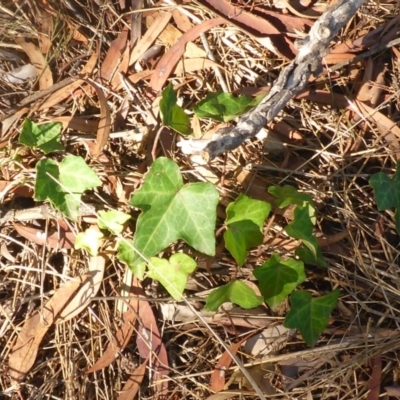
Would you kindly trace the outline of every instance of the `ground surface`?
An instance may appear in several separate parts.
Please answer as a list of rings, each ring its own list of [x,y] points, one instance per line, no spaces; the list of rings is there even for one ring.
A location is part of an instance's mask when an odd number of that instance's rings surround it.
[[[73,241],[76,234],[94,224],[94,217],[80,217],[77,223],[59,219],[1,222],[0,231],[0,398],[105,399],[152,398],[190,399],[259,398],[234,363],[227,367],[225,387],[210,386],[210,377],[225,350],[209,330],[213,330],[229,347],[244,341],[237,354],[267,399],[386,399],[399,397],[399,323],[400,283],[398,253],[399,244],[394,208],[379,213],[368,178],[381,171],[393,176],[400,155],[399,92],[400,52],[397,45],[384,46],[400,34],[399,2],[369,0],[339,34],[325,60],[323,73],[285,107],[271,126],[268,139],[250,141],[200,168],[191,157],[183,154],[177,145],[180,135],[167,127],[160,129],[159,104],[161,88],[171,82],[191,120],[195,136],[209,135],[218,123],[196,117],[192,106],[216,90],[253,96],[265,92],[295,54],[294,40],[302,37],[325,8],[324,2],[302,6],[298,1],[183,1],[178,8],[172,1],[87,1],[3,1],[0,6],[0,59],[3,72],[0,81],[1,154],[0,165],[0,200],[5,210],[34,207],[35,166],[44,154],[21,144],[18,138],[25,117],[38,123],[62,122],[65,153],[51,153],[50,158],[60,161],[66,154],[81,155],[101,179],[102,186],[85,194],[83,200],[104,209],[115,209],[139,215],[127,205],[132,193],[139,188],[154,156],[172,158],[180,167],[187,182],[212,181],[220,193],[217,229],[224,223],[226,205],[241,193],[269,202],[268,186],[288,184],[313,197],[318,210],[315,232],[330,269],[307,265],[307,279],[300,287],[318,297],[339,288],[340,300],[315,348],[310,349],[296,332],[286,332],[281,325],[290,305],[286,302],[275,312],[266,307],[246,311],[237,307],[201,314],[208,324],[191,314],[186,304],[172,301],[164,289],[147,278],[140,284],[135,279],[130,302],[136,313],[122,315],[121,289],[127,281],[126,266],[116,258],[116,238],[105,239],[96,267],[105,269],[95,296],[74,318],[53,324],[56,307],[64,308],[59,289],[67,276],[83,276],[89,268],[89,256],[56,236],[61,232]],[[289,210],[276,210],[264,226],[264,243],[253,250],[240,270],[221,243],[215,257],[204,257],[180,242],[166,249],[164,256],[181,250],[194,256],[199,268],[190,276],[185,293],[199,311],[209,290],[237,276],[254,283],[253,270],[275,253],[291,257],[298,242],[283,235],[282,228],[294,217]],[[37,354],[31,349],[22,351],[23,365],[33,362],[17,381],[10,378],[10,357],[22,327],[35,315],[26,344],[37,341]],[[141,327],[151,329],[155,347],[165,345],[164,363],[168,362],[168,376],[156,381],[163,370],[154,360],[140,366],[150,352]],[[250,336],[261,339],[260,333],[269,338],[260,357],[247,340]],[[32,78],[12,79],[16,68],[33,64]],[[339,64],[376,46],[374,54],[344,66]],[[218,3],[225,21],[207,26],[203,23],[217,17],[212,5]],[[104,367],[88,371],[103,354],[109,354]],[[128,340],[118,339],[110,354],[105,351],[117,332]],[[131,238],[135,223],[128,223],[122,235]],[[188,45],[177,40],[187,31]],[[148,300],[135,303],[138,294]],[[47,309],[49,321],[42,323]],[[171,59],[178,54],[176,67]]]

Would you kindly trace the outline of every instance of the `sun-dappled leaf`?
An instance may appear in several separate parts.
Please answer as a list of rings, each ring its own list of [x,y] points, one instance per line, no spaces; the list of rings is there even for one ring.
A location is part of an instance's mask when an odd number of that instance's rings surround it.
[[[290,297],[291,309],[285,319],[284,326],[290,329],[298,329],[300,332],[304,340],[310,347],[314,347],[320,334],[324,331],[329,321],[330,312],[337,306],[337,303],[340,293],[339,289],[321,297],[313,298],[310,293],[301,291],[294,291]]]
[[[82,157],[69,155],[69,156],[65,157],[59,166],[61,184],[64,191],[69,191],[73,193],[82,193],[87,190],[89,190],[101,185],[101,181],[96,174],[86,163]]]
[[[148,276],[160,282],[172,297],[177,301],[181,300],[182,294],[186,284],[188,275],[194,271],[197,265],[193,259],[185,254],[178,253],[171,256],[169,260],[151,257],[148,267]]]
[[[143,186],[135,192],[130,201],[131,206],[140,208],[143,212],[137,220],[135,236],[132,245],[141,255],[133,251],[131,246],[124,245],[121,241],[123,256],[120,249],[119,259],[124,262],[129,261],[128,265],[134,269],[137,263],[145,261],[154,256],[171,244],[181,239],[197,250],[208,255],[213,255],[215,251],[215,236],[214,232],[216,220],[216,209],[219,198],[218,192],[211,183],[191,183],[184,185],[182,176],[176,163],[167,158],[161,157],[154,162],[145,178]],[[132,254],[126,254],[130,250]]]
[[[206,301],[205,310],[210,311],[214,311],[218,309],[223,303],[227,302],[231,302],[236,304],[245,309],[255,308],[263,303],[263,298],[255,293],[253,289],[241,281],[237,280],[232,280],[227,284],[211,291]]]
[[[298,285],[306,280],[303,262],[292,259],[282,260],[279,255],[273,254],[269,260],[257,268],[253,272],[259,283],[259,287],[260,291],[263,296],[265,301],[274,311],[281,303]]]
[[[187,115],[181,107],[177,105],[177,97],[174,91],[171,82],[164,90],[162,94],[162,98],[160,102],[160,108],[162,116],[163,125],[170,127],[178,132],[182,134],[187,135],[192,133],[189,116]]]
[[[101,181],[94,172],[85,162],[82,157],[69,155],[59,164],[50,159],[46,159],[39,161],[36,165],[37,176],[36,177],[34,197],[36,201],[42,201],[49,200],[56,209],[69,218],[73,220],[77,219],[79,215],[80,201],[81,196],[84,191],[89,190],[101,185]]]
[[[225,224],[227,228],[224,234],[224,239],[226,247],[235,259],[239,266],[243,266],[247,255],[247,249],[260,245],[263,240],[263,235],[262,231],[264,222],[268,215],[271,209],[270,204],[262,201],[252,199],[242,194],[235,201],[229,204],[226,211],[227,213]]]
[[[98,218],[97,222],[100,229],[105,229],[109,230],[112,234],[117,235],[121,233],[123,229],[123,224],[131,218],[130,215],[125,213],[121,211],[116,210],[104,211],[100,210],[98,213]]]
[[[103,234],[97,230],[92,228],[86,230],[77,234],[75,241],[75,249],[86,249],[91,256],[97,256],[99,248],[101,244],[101,239],[103,238]]]
[[[61,144],[60,140],[61,136],[62,124],[57,122],[57,123],[52,122],[39,125],[37,125],[29,119],[25,119],[24,121],[19,139],[20,143],[30,147],[38,148],[46,154],[55,151],[64,150],[64,146]]]
[[[375,200],[379,211],[383,211],[391,208],[395,208],[395,221],[396,229],[400,234],[400,165],[400,161],[398,161],[396,171],[393,177],[390,180],[389,176],[382,172],[377,173],[371,176],[369,183],[373,187],[375,196]]]
[[[217,92],[215,93],[209,93],[204,100],[200,101],[194,108],[195,114],[200,118],[210,118],[222,122],[227,122],[244,113],[251,108],[256,106],[262,99],[264,95],[254,98],[245,95],[235,96],[230,93]]]

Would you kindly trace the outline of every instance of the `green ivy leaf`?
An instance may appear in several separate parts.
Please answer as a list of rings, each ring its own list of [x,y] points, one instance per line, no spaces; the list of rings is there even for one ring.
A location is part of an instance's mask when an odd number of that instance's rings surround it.
[[[398,161],[396,171],[392,179],[389,178],[385,173],[381,172],[372,175],[369,181],[370,185],[374,188],[375,199],[379,211],[383,211],[395,207],[395,223],[397,232],[400,233],[400,211],[399,213],[400,205],[400,161]]]
[[[69,155],[63,159],[59,166],[60,176],[60,180],[64,191],[70,191],[73,193],[83,193],[84,191],[93,189],[96,187],[101,185],[101,181],[93,170],[87,165],[82,157]]]
[[[31,147],[38,148],[46,154],[55,151],[64,150],[64,146],[60,143],[62,124],[60,123],[48,123],[37,125],[29,119],[25,119],[24,124],[23,122],[21,133],[19,137],[19,142],[24,145]]]
[[[285,230],[288,235],[293,238],[301,240],[304,245],[308,248],[307,259],[302,261],[309,262],[310,254],[316,263],[323,267],[327,268],[327,263],[323,257],[319,246],[316,237],[312,235],[313,227],[312,219],[315,219],[315,215],[310,215],[310,210],[316,210],[307,204],[303,207],[297,206],[294,212],[294,219],[291,223],[286,226]],[[301,251],[299,255],[303,254]]]
[[[255,269],[253,273],[259,282],[259,288],[266,302],[274,311],[281,303],[298,285],[306,280],[306,276],[304,272],[304,266],[303,262],[292,259],[282,260],[279,255],[273,254],[270,259],[261,266]]]
[[[56,209],[72,220],[76,220],[79,216],[80,200],[83,192],[101,185],[101,181],[90,167],[84,161],[80,156],[68,156],[58,165],[55,161],[48,159],[41,160],[36,165],[36,169],[37,175],[35,185],[35,192],[34,197],[36,201],[42,201],[49,200]]]
[[[134,246],[134,241],[130,240],[123,240],[119,243],[117,257],[121,262],[123,262],[129,266],[132,272],[139,280],[143,280],[146,268],[146,262],[139,259]]]
[[[224,239],[226,247],[235,259],[239,266],[243,266],[247,256],[247,249],[260,245],[263,240],[263,235],[262,231],[264,222],[270,211],[271,207],[268,203],[261,201],[252,199],[242,194],[234,202],[229,204],[226,211],[227,217],[225,222],[227,229],[224,234]]]
[[[312,298],[311,294],[307,292],[299,291],[294,292],[290,297],[291,305],[291,309],[285,319],[284,325],[286,328],[299,330],[304,340],[310,347],[314,347],[320,334],[324,331],[329,321],[330,312],[337,306],[337,302],[340,294],[340,290],[336,290],[326,295],[318,298]]]
[[[162,98],[160,102],[160,108],[162,116],[163,125],[170,127],[181,134],[188,135],[192,133],[189,116],[187,115],[181,107],[177,105],[177,97],[174,91],[171,82],[164,90],[162,94]]]
[[[241,281],[236,280],[232,280],[227,284],[216,289],[212,291],[207,298],[206,303],[204,309],[208,311],[214,311],[218,309],[223,303],[227,302],[231,302],[236,304],[245,309],[255,308],[263,303],[263,299],[262,296],[257,296],[253,289]]]
[[[286,185],[282,187],[278,186],[271,186],[268,188],[268,192],[273,195],[276,199],[276,207],[283,208],[289,205],[296,205],[303,206],[307,203],[313,205],[314,207],[314,203],[311,197],[307,194],[298,192],[298,191],[294,186]]]
[[[188,275],[194,271],[197,265],[193,259],[185,254],[178,253],[171,256],[169,260],[157,258],[150,258],[150,263],[148,263],[148,276],[160,282],[175,300],[180,301],[187,282]]]
[[[176,163],[169,159],[161,157],[154,162],[145,178],[143,186],[135,192],[130,201],[131,205],[139,208],[143,211],[137,220],[136,229],[133,245],[142,255],[146,260],[155,255],[179,239],[181,239],[202,253],[212,256],[215,252],[215,236],[214,232],[216,220],[216,209],[219,198],[218,192],[211,183],[192,183],[185,185]],[[141,262],[142,258],[138,255],[130,257],[129,267],[133,268],[137,262]]]
[[[253,98],[248,96],[242,95],[236,97],[229,93],[219,92],[214,93],[209,93],[205,99],[198,103],[194,108],[195,114],[200,118],[210,118],[222,122],[227,122],[244,113],[258,104],[263,99],[264,95]]]
[[[121,233],[123,229],[123,224],[131,218],[129,214],[116,210],[112,210],[108,211],[98,211],[99,217],[97,223],[100,229],[105,229],[109,230],[112,234],[117,235]]]

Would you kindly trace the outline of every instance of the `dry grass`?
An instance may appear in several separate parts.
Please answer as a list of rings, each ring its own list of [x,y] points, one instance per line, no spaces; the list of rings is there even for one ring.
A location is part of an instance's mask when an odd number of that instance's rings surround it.
[[[257,197],[253,182],[265,188],[273,184],[290,184],[311,195],[319,206],[318,231],[328,236],[348,229],[347,237],[323,249],[330,268],[327,272],[310,266],[304,288],[315,294],[325,294],[333,288],[341,289],[340,305],[332,314],[331,322],[314,350],[307,349],[299,336],[286,338],[261,361],[244,352],[240,354],[248,370],[265,362],[274,366],[268,377],[277,392],[269,398],[290,399],[367,399],[373,362],[382,359],[381,399],[390,399],[385,387],[399,384],[399,337],[400,280],[398,255],[399,237],[395,229],[393,212],[378,212],[368,180],[374,172],[394,173],[398,151],[395,140],[388,143],[375,123],[354,120],[354,113],[310,100],[293,99],[280,116],[303,136],[302,142],[282,138],[284,152],[265,151],[261,142],[253,141],[211,163],[210,170],[217,177],[224,204],[241,192]],[[83,373],[99,358],[122,323],[116,305],[126,267],[111,253],[100,291],[87,309],[71,321],[51,327],[43,340],[35,363],[18,392],[10,384],[7,365],[10,352],[24,321],[52,295],[66,276],[76,276],[86,271],[88,261],[81,251],[50,248],[32,243],[17,233],[11,223],[0,227],[0,398],[31,399],[115,399],[140,361],[134,338],[110,367],[89,375]],[[118,88],[100,79],[101,69],[112,42],[132,22],[130,8],[121,11],[119,1],[107,2],[100,8],[95,2],[83,9],[77,0],[50,1],[52,26],[46,31],[40,20],[45,2],[27,1],[4,1],[0,8],[0,52],[2,68],[7,71],[27,63],[27,56],[13,40],[17,34],[36,44],[50,45],[45,57],[56,83],[79,73],[96,48],[100,53],[89,78],[100,84],[106,94],[115,132],[132,131],[130,136],[111,135],[105,151],[108,160],[90,159],[89,141],[95,134],[66,128],[63,138],[68,153],[83,155],[105,183],[99,194],[102,203],[125,211],[130,194],[140,184],[140,178],[150,164],[155,128],[151,115],[155,112],[155,95],[145,78]],[[235,27],[225,25],[206,32],[206,39],[222,69],[223,82],[211,68],[171,75],[170,80],[178,90],[184,108],[188,109],[225,82],[229,91],[258,90],[271,84],[287,61],[273,54],[251,37]],[[200,321],[178,322],[163,318],[160,305],[170,303],[170,299],[160,299],[162,288],[154,289],[146,279],[144,283],[161,330],[171,366],[168,399],[206,399],[209,395],[209,377],[224,350]],[[85,85],[81,89],[49,109],[39,110],[42,98],[31,104],[24,114],[3,121],[3,134],[1,138],[0,179],[25,188],[33,188],[34,166],[41,156],[34,151],[23,149],[17,138],[24,115],[38,123],[72,115],[96,122],[99,118],[99,106],[95,92]],[[276,214],[266,233],[265,246],[252,252],[246,267],[237,272],[233,260],[224,252],[214,262],[220,267],[212,278],[200,267],[187,293],[200,298],[203,291],[234,276],[250,277],[252,269],[268,258],[273,250],[290,255],[289,247],[278,244],[286,218]],[[385,70],[380,103],[375,107],[397,124],[399,117],[399,52],[387,48],[373,57],[372,64],[384,63]],[[342,34],[341,41],[357,38],[362,31],[371,31],[399,14],[398,2],[370,0]],[[339,73],[326,74],[311,83],[309,87],[342,94],[353,100],[361,87],[364,68],[363,64],[342,68]],[[0,110],[4,114],[26,97],[38,91],[38,81],[12,85],[0,79]],[[224,324],[210,325],[226,343],[231,344],[258,328],[231,325],[237,317],[232,311]],[[174,134],[165,134],[159,144],[159,155],[171,156],[185,170],[195,170],[190,160],[178,151]],[[12,208],[32,206],[26,192],[12,190],[1,188],[2,205]],[[306,360],[308,367],[301,370],[301,376],[289,382],[282,377],[286,360]],[[139,392],[139,399],[157,398],[150,366]],[[203,9],[195,1],[183,7],[202,21],[213,17],[212,13]],[[256,398],[251,388],[236,380],[229,389],[243,389],[238,398]],[[141,27],[145,34],[148,10],[173,9],[161,2],[146,6]],[[257,181],[238,179],[249,164],[253,166]],[[279,326],[287,305],[278,313],[269,312],[267,320]],[[251,1],[246,10],[257,6],[268,7],[268,1]],[[154,69],[155,58],[141,64],[144,70]],[[163,46],[173,45],[160,36],[156,42]],[[184,175],[191,180],[203,179],[195,173]],[[52,45],[38,36],[42,28]],[[78,232],[88,225],[83,222],[74,227]],[[202,131],[209,131],[214,126],[205,124]],[[204,44],[198,39],[194,42],[201,48]],[[4,55],[5,49],[17,58]],[[132,68],[126,75],[139,73]],[[81,41],[78,32],[86,38],[86,42]],[[350,148],[358,140],[358,148]]]

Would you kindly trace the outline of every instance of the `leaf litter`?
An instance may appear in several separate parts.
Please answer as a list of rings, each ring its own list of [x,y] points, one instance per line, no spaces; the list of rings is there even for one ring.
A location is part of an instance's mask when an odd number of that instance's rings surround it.
[[[202,310],[210,289],[227,284],[232,278],[254,281],[252,272],[270,259],[273,251],[284,257],[298,246],[298,241],[287,237],[284,226],[293,219],[293,209],[272,207],[272,218],[263,227],[263,243],[256,249],[251,249],[242,268],[228,254],[220,251],[206,258],[184,244],[172,244],[165,250],[165,260],[180,252],[196,257],[197,271],[187,277],[184,293],[195,295],[194,304],[206,322],[242,357],[258,384],[268,394],[270,389],[300,398],[331,396],[372,399],[397,393],[398,383],[389,372],[399,346],[397,309],[399,300],[398,267],[398,231],[396,194],[385,202],[378,196],[395,186],[399,143],[397,82],[399,50],[385,45],[399,36],[399,25],[395,1],[388,1],[386,10],[370,0],[331,46],[331,52],[325,58],[324,71],[284,109],[271,126],[282,144],[278,150],[254,140],[208,165],[221,196],[218,211],[219,225],[224,223],[227,205],[244,193],[252,198],[274,203],[266,188],[274,185],[291,184],[314,199],[318,218],[312,229],[330,266],[329,271],[306,265],[308,279],[301,286],[323,297],[333,288],[341,289],[340,306],[332,315],[314,350],[307,349],[296,333],[280,332],[276,345],[258,359],[239,337],[244,334],[259,338],[260,327],[268,333],[281,323],[290,310],[285,302],[271,303],[274,310],[262,306],[248,311],[225,303],[215,313]],[[135,11],[124,1],[100,8],[94,3],[72,12],[66,2],[39,1],[37,7],[4,4],[3,42],[19,57],[4,60],[7,76],[20,67],[33,64],[39,80],[0,81],[3,125],[1,180],[8,183],[0,192],[3,206],[21,208],[32,195],[32,170],[41,157],[36,150],[25,152],[17,142],[21,121],[27,114],[36,123],[63,122],[62,142],[69,154],[84,155],[104,184],[82,200],[107,204],[107,209],[130,210],[127,200],[152,160],[145,139],[133,144],[123,131],[148,129],[146,114],[157,109],[157,95],[168,81],[178,94],[179,107],[193,120],[193,107],[226,84],[230,92],[246,94],[263,93],[297,51],[294,43],[314,22],[301,16],[316,16],[323,11],[305,2],[275,2],[271,9],[261,2],[199,1],[175,6],[171,1],[160,2],[165,11],[147,4]],[[154,288],[148,276],[143,282],[144,288],[129,296],[130,307],[122,316],[116,308],[125,267],[117,261],[115,241],[107,243],[107,259],[96,279],[88,277],[86,286],[72,280],[77,287],[66,290],[58,271],[72,269],[76,276],[91,268],[87,257],[72,247],[76,233],[87,229],[88,221],[60,221],[46,225],[16,223],[1,227],[1,278],[4,288],[0,316],[0,346],[8,352],[7,378],[0,385],[2,393],[18,382],[25,398],[52,393],[61,397],[67,390],[71,398],[92,397],[92,381],[112,399],[167,395],[171,398],[226,398],[232,395],[254,397],[254,392],[229,365],[229,358],[189,306],[164,297],[163,287]],[[168,142],[163,132],[154,153],[176,159],[187,183],[205,179],[175,145],[177,137],[166,130],[174,139]],[[226,357],[226,386],[213,387],[222,392],[212,395],[207,378]],[[201,118],[195,131],[205,134],[215,128],[212,121]],[[71,76],[73,80],[57,91],[54,85]],[[26,95],[44,95],[25,105]],[[63,320],[65,312],[71,321],[53,325],[56,318]],[[160,46],[156,52],[143,56],[155,43]],[[385,187],[375,199],[374,185]],[[313,308],[313,299],[306,299],[304,309]],[[132,368],[123,367],[127,358],[133,357]],[[374,51],[368,59],[362,53],[370,49]],[[122,79],[132,83],[129,93]],[[212,46],[204,48],[203,35]],[[116,126],[123,135],[112,136]],[[104,370],[102,380],[94,372]],[[357,55],[363,55],[352,63],[347,62]],[[215,67],[222,72],[222,78],[213,71]],[[73,377],[77,387],[68,386]],[[26,306],[32,300],[35,311]],[[375,231],[379,219],[379,236]]]

